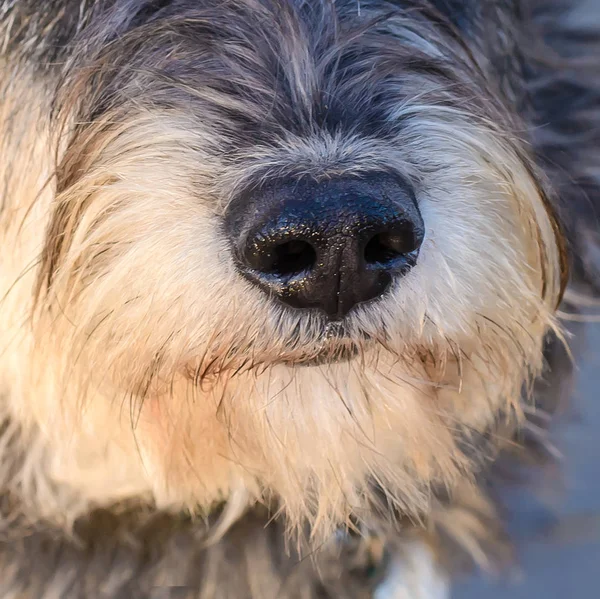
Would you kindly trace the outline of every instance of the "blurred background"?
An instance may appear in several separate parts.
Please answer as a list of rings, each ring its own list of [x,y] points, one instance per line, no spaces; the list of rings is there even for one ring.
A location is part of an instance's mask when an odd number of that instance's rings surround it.
[[[587,325],[585,333],[585,350],[578,364],[577,382],[573,404],[569,412],[555,428],[556,444],[562,455],[562,480],[548,480],[546,485],[542,484],[535,501],[528,493],[515,491],[508,499],[512,514],[510,524],[513,535],[518,541],[518,571],[511,577],[501,579],[481,576],[456,584],[451,599],[600,599],[600,461],[600,323]],[[600,0],[570,0],[580,8],[572,16],[578,27],[600,32]],[[598,44],[600,61],[600,38]],[[598,150],[600,164],[600,146]]]

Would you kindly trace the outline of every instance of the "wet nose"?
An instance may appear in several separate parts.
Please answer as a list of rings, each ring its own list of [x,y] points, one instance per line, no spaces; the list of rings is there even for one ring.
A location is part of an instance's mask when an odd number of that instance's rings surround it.
[[[388,174],[377,174],[364,178],[342,178],[317,181],[310,179],[290,180],[273,182],[233,201],[229,206],[225,220],[227,232],[233,245],[238,267],[244,276],[269,294],[296,309],[320,309],[333,319],[343,318],[354,306],[374,299],[383,294],[395,278],[403,276],[415,265],[424,236],[424,224],[410,184]]]

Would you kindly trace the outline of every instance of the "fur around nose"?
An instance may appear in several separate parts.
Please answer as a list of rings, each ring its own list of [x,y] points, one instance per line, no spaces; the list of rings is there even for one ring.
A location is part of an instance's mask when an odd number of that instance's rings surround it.
[[[288,305],[298,309],[320,309],[333,319],[341,319],[356,305],[373,299],[383,294],[395,278],[404,274],[416,264],[419,249],[424,237],[424,224],[410,185],[388,174],[373,174],[365,178],[341,178],[318,181],[311,179],[277,181],[239,198],[230,205],[226,218],[226,228],[232,242],[239,269],[250,281]]]

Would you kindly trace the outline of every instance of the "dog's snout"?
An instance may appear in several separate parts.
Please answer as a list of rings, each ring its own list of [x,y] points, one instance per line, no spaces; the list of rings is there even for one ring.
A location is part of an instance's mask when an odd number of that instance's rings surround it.
[[[227,211],[226,225],[241,272],[251,281],[289,305],[301,309],[321,309],[332,318],[342,318],[356,305],[373,299],[383,294],[395,277],[403,275],[415,265],[424,234],[424,224],[410,186],[390,175],[378,174],[363,179],[343,178],[320,181],[309,180],[281,181],[271,184],[234,201]]]

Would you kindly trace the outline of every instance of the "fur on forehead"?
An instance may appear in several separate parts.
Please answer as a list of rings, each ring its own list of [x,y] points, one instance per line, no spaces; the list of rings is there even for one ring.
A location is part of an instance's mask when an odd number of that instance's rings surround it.
[[[80,45],[75,36],[73,53],[64,70],[66,97],[58,100],[70,113],[75,102],[82,118],[94,119],[115,108],[133,111],[154,106],[166,110],[192,107],[197,117],[217,128],[220,144],[214,151],[233,151],[278,140],[283,134],[309,135],[319,130],[352,133],[376,137],[395,133],[402,123],[389,120],[389,112],[406,98],[401,89],[415,78],[431,85],[421,91],[439,103],[452,103],[455,98],[468,98],[475,117],[506,120],[507,113],[486,87],[485,57],[477,55],[442,15],[426,3],[366,3],[359,16],[349,4],[320,1],[299,3],[268,0],[230,0],[218,3],[160,2],[150,13],[138,4],[120,3],[91,22]]]

